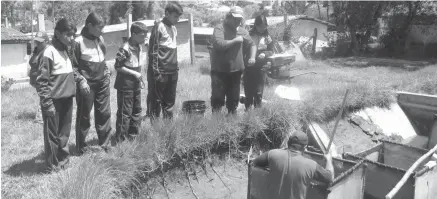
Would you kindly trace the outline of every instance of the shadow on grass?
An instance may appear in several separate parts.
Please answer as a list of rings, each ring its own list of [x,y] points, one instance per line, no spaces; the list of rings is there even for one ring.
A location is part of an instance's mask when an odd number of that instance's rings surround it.
[[[32,121],[35,119],[35,112],[25,111],[18,113],[18,115],[16,117],[17,120]]]
[[[41,153],[31,159],[22,161],[22,162],[12,165],[5,173],[12,176],[16,177],[21,176],[31,176],[37,174],[43,174],[48,173],[47,165],[46,164],[44,158],[44,152],[41,152]]]
[[[385,58],[365,57],[348,57],[350,58],[334,59],[330,60],[330,62],[336,65],[342,65],[346,67],[362,68],[371,67],[386,67],[396,69],[402,69],[408,71],[415,71],[431,65],[435,64],[434,62],[426,61],[414,61],[398,59]]]

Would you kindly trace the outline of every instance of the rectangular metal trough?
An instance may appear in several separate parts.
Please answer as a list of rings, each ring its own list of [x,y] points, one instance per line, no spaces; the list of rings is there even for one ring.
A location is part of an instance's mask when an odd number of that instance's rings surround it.
[[[334,158],[333,160],[335,175],[334,182],[328,185],[316,182],[312,182],[307,191],[307,199],[361,199],[364,197],[365,169],[364,161],[357,162]],[[265,168],[261,168],[250,165],[249,164],[248,193],[247,199],[275,199],[268,196],[269,178],[269,170]],[[311,152],[305,152],[304,155],[312,159],[325,168],[326,162],[322,154]]]
[[[345,153],[343,158],[355,161],[365,160],[367,166],[365,188],[365,199],[382,199],[388,194],[401,179],[409,168],[423,155],[427,153],[427,150],[406,145],[389,141],[381,141],[381,143],[367,150],[357,154],[353,154]],[[422,199],[437,198],[437,167],[426,165],[430,159],[425,161],[414,171],[414,174],[409,177],[407,181],[393,198],[400,199]]]

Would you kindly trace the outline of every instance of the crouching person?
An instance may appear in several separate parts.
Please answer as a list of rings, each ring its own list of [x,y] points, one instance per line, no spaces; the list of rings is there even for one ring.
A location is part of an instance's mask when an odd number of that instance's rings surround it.
[[[124,140],[127,138],[131,139],[132,138],[139,133],[142,118],[141,115],[142,110],[141,105],[141,88],[144,87],[141,72],[141,68],[145,64],[141,61],[145,60],[141,56],[142,50],[141,46],[144,42],[147,35],[147,27],[142,23],[136,22],[131,25],[131,36],[126,43],[123,44],[116,56],[116,61],[114,66],[117,72],[117,74],[114,86],[117,91],[117,107],[118,105],[116,124],[116,141],[119,142]]]
[[[73,101],[76,91],[74,75],[71,62],[67,53],[68,47],[71,43],[74,34],[73,29],[73,25],[65,19],[61,19],[56,23],[54,35],[52,42],[44,51],[39,64],[39,74],[36,79],[36,88],[41,101],[41,106],[43,115],[44,127],[44,141],[45,157],[49,168],[56,169],[63,168],[69,161],[69,157],[68,142],[70,134],[72,118]]]

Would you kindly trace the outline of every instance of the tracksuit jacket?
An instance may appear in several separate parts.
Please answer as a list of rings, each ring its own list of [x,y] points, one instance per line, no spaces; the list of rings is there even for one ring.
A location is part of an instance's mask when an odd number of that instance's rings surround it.
[[[50,168],[64,165],[68,160],[69,155],[68,144],[69,135],[70,135],[72,115],[72,98],[76,95],[75,78],[71,62],[67,52],[67,47],[54,38],[51,45],[46,48],[43,53],[39,63],[39,74],[36,80],[36,88],[41,101],[41,106],[43,113],[53,107],[55,110],[55,115],[51,116],[43,115],[44,125],[44,144],[46,162]]]
[[[94,105],[95,126],[98,137],[99,146],[107,143],[112,131],[111,124],[110,91],[110,73],[105,61],[106,48],[104,45],[103,37],[96,37],[83,30],[80,36],[75,39],[73,49],[74,54],[73,63],[74,68],[77,79],[77,91],[78,89],[76,100],[77,106],[76,129],[76,148],[81,153],[86,146],[85,140],[91,126],[90,119],[90,112]],[[82,94],[79,89],[81,85],[82,81],[86,81],[90,88],[90,94]]]
[[[156,23],[152,30],[149,42],[149,50],[148,54],[149,58],[147,76],[148,84],[147,107],[148,108],[147,113],[152,119],[160,116],[161,108],[164,117],[172,119],[176,97],[176,92],[178,77],[178,71],[179,69],[177,57],[177,28],[167,19],[165,17],[162,21]]]
[[[121,141],[132,138],[139,133],[141,125],[141,114],[142,110],[141,103],[141,88],[140,86],[141,82],[132,75],[117,72],[117,74],[114,86],[117,90],[117,107],[118,105],[116,124],[116,135],[117,141]],[[141,69],[144,65],[142,55],[142,49],[141,45],[133,46],[128,41],[121,46],[116,56],[115,69],[123,67],[141,73]]]

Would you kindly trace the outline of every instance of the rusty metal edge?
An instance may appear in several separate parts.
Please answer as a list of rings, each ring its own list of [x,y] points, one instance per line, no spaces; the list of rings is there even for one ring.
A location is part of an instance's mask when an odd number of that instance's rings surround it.
[[[388,165],[378,162],[370,160],[367,159],[363,157],[357,156],[354,155],[349,153],[345,153],[345,155],[348,155],[354,158],[360,159],[366,161],[364,162],[375,164],[375,165],[387,168],[396,170],[397,171],[404,172],[405,174],[406,170],[392,166]]]
[[[409,148],[419,151],[426,153],[430,150],[422,149],[424,148],[420,148],[413,146],[409,145],[400,143],[387,140],[381,139],[378,140],[381,142],[383,142],[401,146],[408,148]]]

